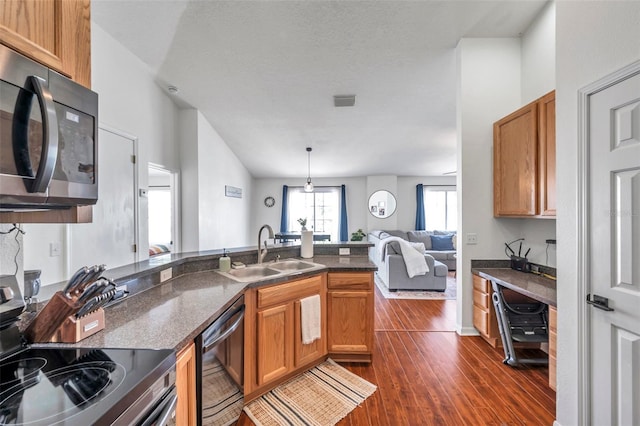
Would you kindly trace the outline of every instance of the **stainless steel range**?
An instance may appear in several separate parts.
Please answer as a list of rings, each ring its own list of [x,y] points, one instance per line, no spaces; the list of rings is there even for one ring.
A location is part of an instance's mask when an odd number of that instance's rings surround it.
[[[0,284],[0,350],[0,425],[165,425],[175,412],[176,397],[175,382],[175,355],[174,350],[61,348],[26,346],[15,322],[25,306],[14,277],[0,277]]]

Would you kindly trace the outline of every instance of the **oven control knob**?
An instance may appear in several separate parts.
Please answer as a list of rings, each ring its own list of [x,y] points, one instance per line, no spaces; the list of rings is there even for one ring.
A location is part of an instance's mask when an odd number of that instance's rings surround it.
[[[13,291],[10,287],[2,286],[4,287],[0,287],[0,303],[4,303],[8,302],[13,299],[14,295]]]

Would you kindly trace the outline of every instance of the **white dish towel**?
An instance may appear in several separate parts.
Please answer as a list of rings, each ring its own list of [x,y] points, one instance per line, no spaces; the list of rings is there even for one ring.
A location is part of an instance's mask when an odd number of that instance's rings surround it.
[[[321,310],[320,308],[321,302],[319,294],[300,299],[301,319],[302,341],[303,344],[309,344],[321,337]]]

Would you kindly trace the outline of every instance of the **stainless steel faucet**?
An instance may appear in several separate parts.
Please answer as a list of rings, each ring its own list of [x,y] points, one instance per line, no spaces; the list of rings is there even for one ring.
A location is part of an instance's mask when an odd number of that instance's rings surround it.
[[[265,228],[268,230],[269,234],[268,238],[274,239],[274,233],[272,228],[268,224],[264,224],[259,230],[258,235],[258,264],[261,264],[266,256],[268,250],[267,249],[267,243],[265,239],[264,244],[264,250],[261,250],[262,241],[261,240],[261,236],[262,232]]]

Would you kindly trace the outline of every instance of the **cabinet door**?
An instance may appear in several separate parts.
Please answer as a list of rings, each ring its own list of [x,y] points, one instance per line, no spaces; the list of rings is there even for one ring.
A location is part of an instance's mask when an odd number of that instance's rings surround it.
[[[197,423],[196,392],[196,361],[195,344],[192,343],[178,353],[176,361],[176,383],[178,402],[177,400],[175,423],[177,426],[188,425],[193,425]]]
[[[90,0],[0,0],[0,39],[2,43],[42,64],[54,69],[88,88],[91,84],[90,59]]]
[[[540,216],[556,217],[556,138],[555,134],[556,130],[555,119],[555,91],[553,91],[543,97],[538,101],[539,115],[539,158],[540,170],[539,174],[540,196]]]
[[[287,374],[292,368],[293,320],[293,303],[288,303],[257,311],[257,384],[261,386]]]
[[[328,291],[328,332],[329,338],[328,347],[329,353],[371,353],[373,336],[373,292],[363,291]]]
[[[537,214],[538,190],[538,154],[537,150],[538,136],[537,104],[533,102],[499,121],[494,124],[494,175],[494,216],[533,216]]]
[[[301,315],[301,300],[295,301],[294,306],[295,319],[294,340],[294,367],[296,368],[310,363],[323,357],[327,353],[326,324],[326,292],[323,291],[320,295],[321,303],[321,337],[309,344],[302,344],[302,338]]]

